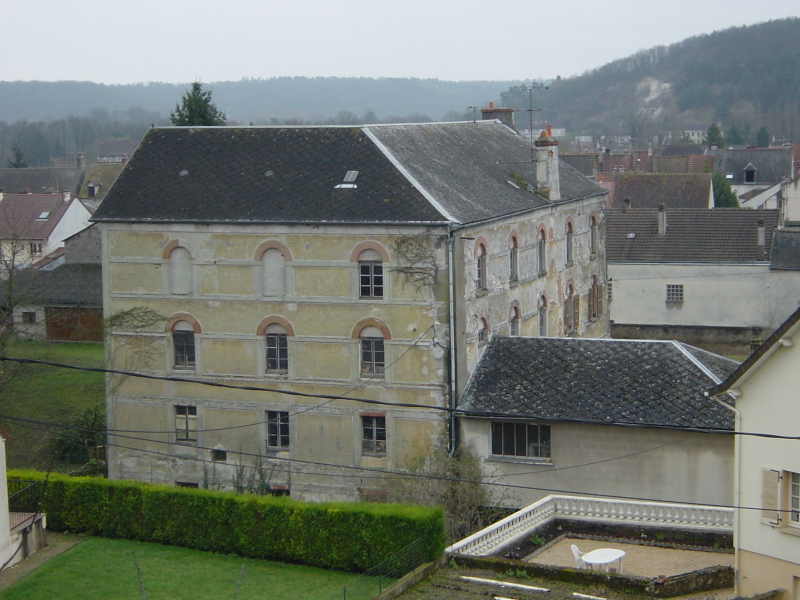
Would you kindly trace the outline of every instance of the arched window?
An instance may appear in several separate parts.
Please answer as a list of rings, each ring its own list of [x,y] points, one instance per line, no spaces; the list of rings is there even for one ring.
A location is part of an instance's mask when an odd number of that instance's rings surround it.
[[[262,255],[261,260],[263,289],[264,296],[284,296],[286,293],[285,259],[282,252],[277,248],[268,248]]]
[[[520,311],[518,306],[512,306],[510,313],[509,322],[509,336],[520,336]]]
[[[178,320],[172,327],[173,357],[173,366],[177,369],[193,369],[196,365],[195,338],[195,327],[190,323],[183,320]]]
[[[266,373],[286,373],[288,370],[288,338],[286,329],[281,325],[276,323],[272,323],[266,327],[265,335],[266,343]]]
[[[574,288],[572,284],[568,284],[565,292],[564,313],[564,335],[572,335],[578,329],[579,323],[579,298],[575,293]]]
[[[573,261],[573,254],[574,250],[573,246],[574,242],[573,235],[573,225],[571,221],[568,221],[566,225],[566,262],[567,266],[572,265]]]
[[[488,321],[484,318],[480,318],[478,325],[477,340],[479,344],[483,344],[489,341],[490,331]]]
[[[592,257],[596,256],[598,252],[598,228],[596,216],[592,216],[590,223],[590,252]]]
[[[170,290],[171,294],[180,295],[188,295],[192,293],[192,266],[191,255],[186,248],[178,246],[171,250],[169,257],[169,270]]]
[[[509,279],[512,283],[518,281],[519,275],[518,258],[519,260],[519,243],[517,237],[513,236],[510,241],[509,264]]]
[[[380,375],[384,373],[385,369],[384,333],[377,327],[373,326],[368,326],[363,328],[359,334],[361,355],[360,359],[362,375]]]
[[[546,233],[543,227],[539,232],[537,243],[538,267],[539,275],[543,276],[547,275],[546,239]]]
[[[476,289],[479,291],[487,289],[487,263],[486,259],[487,253],[486,245],[479,244],[476,249]]]
[[[361,298],[382,298],[384,294],[384,279],[382,259],[381,255],[374,249],[366,249],[360,253],[358,257],[359,273],[359,294]]]
[[[538,335],[541,337],[547,337],[547,300],[544,294],[540,298],[538,306]]]

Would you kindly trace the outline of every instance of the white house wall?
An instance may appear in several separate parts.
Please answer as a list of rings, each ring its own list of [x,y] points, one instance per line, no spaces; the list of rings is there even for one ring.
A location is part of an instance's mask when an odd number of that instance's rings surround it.
[[[43,249],[43,255],[48,254],[57,248],[64,245],[64,240],[89,226],[90,211],[79,200],[75,199],[71,203],[49,237],[46,243],[47,247]]]
[[[551,463],[538,464],[529,460],[490,456],[491,421],[483,419],[461,419],[462,442],[480,459],[485,482],[497,482],[515,487],[490,487],[494,499],[507,506],[522,507],[553,493],[574,493],[668,501],[731,505],[733,498],[734,452],[734,435],[691,433],[665,430],[584,424],[551,423]]]
[[[739,265],[696,264],[609,263],[608,268],[612,289],[612,300],[610,304],[610,318],[615,325],[751,328],[774,329],[796,309],[800,300],[800,272],[770,270],[768,263],[737,264]],[[684,301],[680,303],[666,301],[666,284],[684,285]]]

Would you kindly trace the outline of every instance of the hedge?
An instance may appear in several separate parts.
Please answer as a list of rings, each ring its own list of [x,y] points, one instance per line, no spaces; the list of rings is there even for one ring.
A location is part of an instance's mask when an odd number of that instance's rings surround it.
[[[181,488],[130,481],[88,477],[74,477],[50,473],[40,510],[47,515],[47,529],[167,544],[189,548],[352,571],[367,570],[418,539],[425,539],[422,560],[432,560],[441,554],[445,546],[443,514],[440,509],[407,505],[360,503],[303,503],[284,497],[238,495],[234,493]],[[44,481],[46,474],[36,471],[18,470],[8,472],[8,479]]]

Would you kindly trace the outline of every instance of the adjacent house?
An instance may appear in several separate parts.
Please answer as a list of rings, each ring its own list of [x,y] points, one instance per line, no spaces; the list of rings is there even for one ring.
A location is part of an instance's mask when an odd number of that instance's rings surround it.
[[[0,191],[0,251],[5,269],[16,269],[25,268],[63,245],[64,239],[87,227],[91,212],[82,202],[70,193],[58,194],[7,194]]]
[[[713,193],[710,173],[628,173],[619,175],[608,184],[603,185],[612,192],[608,195],[608,208],[623,208],[627,201],[630,206],[638,208],[658,208],[662,203],[668,208],[684,208],[709,209],[714,207]]]
[[[0,191],[11,195],[22,194],[77,194],[83,180],[83,169],[81,165],[76,165],[73,161],[68,168],[50,168],[44,167],[22,168],[0,168]]]
[[[754,148],[720,149],[715,153],[714,172],[723,173],[738,197],[743,208],[781,208],[779,195],[782,184],[793,176],[793,151],[790,146],[778,148]]]
[[[263,487],[300,498],[357,498],[375,486],[375,470],[400,469],[447,439],[448,413],[491,338],[497,335],[599,336],[606,334],[603,190],[558,160],[558,142],[544,134],[532,146],[510,126],[494,121],[349,127],[247,128],[167,128],[150,130],[95,214],[102,238],[104,312],[113,325],[107,345],[108,366],[174,380],[109,377],[107,391],[109,430],[151,432],[145,435],[109,437],[109,475],[189,486],[234,487],[245,471]],[[230,387],[209,387],[192,381],[214,382]]]
[[[800,368],[800,309],[798,309],[744,362],[720,384],[710,389],[709,396],[720,400],[722,405],[728,406],[731,398],[735,398],[735,408],[729,409],[735,414],[737,438],[736,453],[736,492],[734,503],[737,508],[734,541],[736,549],[737,596],[748,597],[776,589],[784,589],[785,597],[796,598],[800,592],[800,454],[798,450],[798,424],[800,420],[800,405],[797,401],[795,369]]]
[[[730,505],[733,498],[734,423],[733,412],[703,392],[729,376],[739,363],[676,341],[496,337],[489,343],[459,403],[459,418],[462,443],[480,458],[484,480],[508,486],[493,490],[495,501],[519,508],[554,493],[588,494],[676,502]]]
[[[797,247],[781,243],[780,252],[772,252],[773,235],[779,219],[778,211],[717,208],[712,210],[662,209],[636,208],[607,210],[607,250],[610,285],[610,313],[613,337],[677,339],[689,342],[710,341],[730,341],[747,342],[773,330],[798,306],[800,284]]]

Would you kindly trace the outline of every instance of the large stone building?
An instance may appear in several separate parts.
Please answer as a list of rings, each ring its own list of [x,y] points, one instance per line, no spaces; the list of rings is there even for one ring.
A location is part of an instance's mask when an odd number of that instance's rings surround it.
[[[492,335],[600,336],[607,332],[602,206],[604,191],[558,160],[557,142],[543,135],[533,148],[511,128],[498,121],[470,123],[310,128],[166,128],[150,130],[94,216],[102,231],[105,317],[114,324],[107,347],[107,365],[165,379],[109,376],[107,388],[110,476],[168,483],[236,488],[255,483],[305,499],[351,499],[375,486],[375,470],[400,469],[447,439],[448,414]],[[192,382],[212,382],[230,387],[213,387]]]

